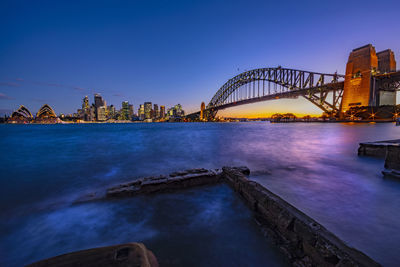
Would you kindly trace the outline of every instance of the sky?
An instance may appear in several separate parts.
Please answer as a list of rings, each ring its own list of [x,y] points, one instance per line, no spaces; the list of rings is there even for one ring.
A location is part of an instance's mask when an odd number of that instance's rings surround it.
[[[83,97],[87,94],[93,103],[93,93],[100,93],[108,103],[120,108],[121,102],[127,100],[136,108],[146,100],[169,107],[180,102],[187,113],[199,110],[202,100],[207,104],[220,87],[229,79],[246,70],[263,67],[284,67],[328,73],[344,73],[348,56],[352,49],[371,43],[380,51],[391,47],[400,65],[400,1],[292,1],[211,1],[207,0],[175,1],[18,1],[8,1],[2,0],[0,6],[0,114],[9,114],[23,104],[34,113],[44,104],[49,104],[58,113],[70,114],[80,108]],[[290,112],[298,114],[321,114],[321,110],[305,100],[300,98],[296,100],[275,100],[228,109],[219,113],[223,116],[250,117],[265,116],[277,112]]]

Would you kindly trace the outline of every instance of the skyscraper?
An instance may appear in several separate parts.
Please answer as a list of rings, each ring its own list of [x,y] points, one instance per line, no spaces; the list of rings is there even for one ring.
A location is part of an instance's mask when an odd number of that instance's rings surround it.
[[[105,102],[100,94],[95,94],[94,97],[94,104],[96,108],[100,107],[105,105]]]
[[[163,106],[160,106],[160,118],[163,119],[165,118],[165,106],[161,105]]]
[[[82,109],[85,110],[89,109],[89,100],[88,96],[85,96],[82,102]]]
[[[99,121],[103,121],[107,120],[107,107],[105,106],[101,106],[96,109],[97,111],[97,120]]]
[[[123,101],[122,103],[122,107],[121,111],[122,119],[125,120],[129,120],[131,119],[130,112],[130,106],[128,101]]]
[[[145,116],[145,111],[144,106],[145,105],[141,104],[139,109],[138,110],[138,115],[140,120],[144,120]]]
[[[131,119],[134,115],[134,106],[131,104],[129,104],[129,115]]]
[[[150,102],[145,102],[144,105],[144,115],[145,119],[152,119],[151,115],[152,111],[152,103]]]
[[[94,107],[96,118],[96,120],[104,120],[103,117],[104,116],[106,115],[106,102],[102,97],[101,95],[97,94],[95,94],[94,97]],[[100,111],[100,109],[100,108],[104,107],[105,112],[103,112],[103,110]],[[99,114],[101,112],[100,116]]]
[[[153,117],[154,119],[158,119],[159,117],[159,113],[158,104],[154,104],[154,110],[153,108],[154,113],[153,111]]]
[[[89,100],[88,96],[85,96],[82,101],[82,108],[83,109],[79,110],[79,114],[80,118],[86,121],[90,121],[94,119],[93,118],[91,114],[90,103],[89,105]]]
[[[110,105],[110,107],[109,105],[107,109],[108,111],[108,118],[113,119],[114,119],[116,114],[116,110],[114,106],[115,105]]]

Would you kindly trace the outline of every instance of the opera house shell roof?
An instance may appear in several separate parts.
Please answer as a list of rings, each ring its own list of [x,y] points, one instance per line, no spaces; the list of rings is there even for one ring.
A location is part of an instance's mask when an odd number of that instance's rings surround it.
[[[49,106],[50,105],[44,104],[39,110],[36,114],[36,116],[34,119],[31,113],[27,108],[22,105],[19,108],[19,109],[13,112],[9,120],[10,123],[26,123],[30,122],[43,123],[56,123],[60,122],[60,121],[53,109]]]

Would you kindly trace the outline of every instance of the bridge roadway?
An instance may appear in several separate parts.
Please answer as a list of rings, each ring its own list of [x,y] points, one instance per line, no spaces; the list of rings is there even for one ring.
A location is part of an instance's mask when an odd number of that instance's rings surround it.
[[[296,98],[301,96],[308,100],[325,112],[334,115],[338,115],[341,110],[341,105],[344,89],[344,75],[336,74],[326,74],[278,67],[276,68],[268,68],[256,69],[244,72],[227,81],[216,93],[208,105],[203,111],[206,118],[213,118],[219,110],[241,105],[283,98]],[[373,75],[372,77],[378,91],[395,91],[400,89],[400,71],[388,73]],[[186,117],[194,119],[200,117],[201,111],[186,115]]]
[[[314,95],[318,93],[322,93],[320,88],[315,88],[311,89],[302,89],[283,92],[268,95],[258,96],[253,98],[247,99],[242,99],[232,102],[213,107],[205,110],[212,110],[216,111],[221,110],[232,107],[246,104],[250,104],[264,101],[285,98],[297,98],[300,96],[305,96],[305,94],[309,94]],[[328,90],[326,91],[334,90],[343,90],[344,84],[343,80],[342,82],[335,83],[335,88],[332,87],[331,89],[328,88],[324,90]],[[306,96],[305,98],[309,100]]]

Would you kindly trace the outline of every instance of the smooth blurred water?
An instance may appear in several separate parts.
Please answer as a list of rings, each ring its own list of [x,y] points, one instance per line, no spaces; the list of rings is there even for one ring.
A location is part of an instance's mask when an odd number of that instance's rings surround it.
[[[121,201],[71,205],[72,201],[88,192],[99,191],[111,185],[146,175],[156,175],[189,168],[219,168],[225,165],[246,165],[252,170],[251,178],[256,180],[318,221],[352,246],[356,247],[386,266],[395,266],[400,259],[400,181],[382,178],[383,160],[356,156],[359,142],[400,138],[400,128],[390,124],[360,124],[312,123],[270,124],[266,122],[248,123],[85,124],[81,125],[0,125],[0,265],[15,266],[74,250],[124,242],[141,241],[148,245],[165,264],[184,265],[191,259],[201,267],[206,263],[199,260],[209,255],[216,265],[239,263],[237,255],[242,255],[252,267],[267,261],[276,265],[284,264],[279,253],[261,236],[249,213],[229,188],[222,186],[199,188],[180,193],[131,199]],[[174,253],[183,257],[171,259],[167,256]]]

